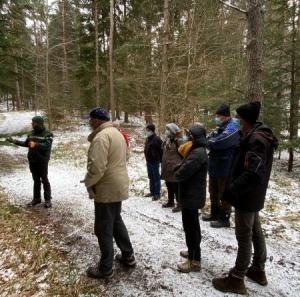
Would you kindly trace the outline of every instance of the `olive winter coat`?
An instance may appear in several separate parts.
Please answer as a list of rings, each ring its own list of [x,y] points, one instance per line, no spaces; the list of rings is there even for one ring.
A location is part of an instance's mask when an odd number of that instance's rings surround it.
[[[126,166],[126,162],[127,146],[121,133],[112,126],[112,122],[109,121],[102,124],[89,135],[88,139],[91,143],[88,152],[88,158],[87,171],[84,182],[90,197],[94,199],[94,201],[99,203],[118,202],[127,199],[129,195],[129,179]]]

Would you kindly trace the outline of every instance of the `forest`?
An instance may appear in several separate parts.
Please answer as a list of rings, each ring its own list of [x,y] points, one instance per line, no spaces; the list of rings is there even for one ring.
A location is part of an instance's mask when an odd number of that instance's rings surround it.
[[[224,102],[230,105],[232,112],[242,103],[258,100],[263,104],[261,119],[272,128],[280,141],[280,151],[287,150],[289,155],[287,170],[293,171],[294,155],[300,148],[299,134],[300,56],[300,0],[214,0],[109,0],[0,0],[0,102],[7,102],[7,110],[12,105],[14,110],[44,110],[50,129],[63,125],[74,117],[80,117],[96,105],[111,110],[112,120],[124,113],[124,122],[128,123],[130,116],[135,114],[144,115],[146,123],[155,121],[161,130],[167,122],[174,122],[183,127],[195,122],[201,122],[209,129],[214,127],[211,118],[219,104]]]

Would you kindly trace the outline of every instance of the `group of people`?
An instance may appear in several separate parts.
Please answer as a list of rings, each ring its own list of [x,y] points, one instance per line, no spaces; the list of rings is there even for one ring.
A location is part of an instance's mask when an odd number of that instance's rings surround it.
[[[179,271],[184,272],[199,271],[201,267],[201,231],[198,212],[205,205],[206,193],[206,177],[208,172],[209,178],[210,213],[202,217],[202,221],[210,221],[210,226],[215,228],[230,227],[231,208],[235,207],[235,232],[238,245],[238,250],[235,264],[226,277],[213,279],[212,284],[218,291],[246,294],[246,287],[244,281],[245,276],[262,286],[268,285],[265,272],[266,252],[266,245],[260,221],[259,212],[264,206],[266,193],[271,171],[274,150],[278,148],[278,141],[268,126],[258,121],[261,107],[260,101],[256,101],[242,105],[236,109],[236,116],[232,118],[230,114],[230,109],[228,105],[222,104],[215,113],[215,120],[217,127],[206,136],[205,128],[197,124],[185,129],[182,138],[177,124],[171,123],[167,124],[165,133],[166,139],[163,143],[155,133],[155,127],[152,123],[146,126],[147,138],[144,151],[147,163],[147,167],[150,184],[150,193],[146,196],[152,196],[154,201],[160,199],[160,179],[165,180],[168,191],[168,202],[162,207],[172,207],[174,203],[174,194],[182,212],[182,220],[187,249],[180,252],[180,256],[188,260],[177,265]],[[253,243],[254,253],[251,266],[252,248]],[[159,175],[159,163],[161,163],[161,175]]]
[[[146,139],[144,151],[147,165],[150,189],[148,196],[155,201],[160,199],[161,191],[161,179],[166,181],[168,200],[162,207],[174,207],[172,211],[181,211],[187,250],[180,251],[180,255],[187,260],[177,265],[179,271],[184,272],[199,271],[201,267],[201,231],[198,212],[206,203],[206,178],[209,174],[210,214],[201,218],[205,221],[211,221],[211,227],[230,227],[231,206],[235,208],[235,230],[238,248],[235,264],[226,277],[212,279],[213,286],[222,292],[246,293],[244,278],[246,276],[261,285],[268,285],[265,272],[266,252],[266,245],[259,218],[259,211],[263,208],[273,159],[273,153],[278,145],[278,141],[268,126],[258,121],[260,110],[260,101],[245,104],[237,108],[235,118],[230,117],[230,108],[224,103],[216,112],[215,119],[217,126],[208,136],[203,125],[196,124],[185,129],[182,136],[178,126],[172,122],[166,125],[164,142],[155,132],[155,125],[149,123],[146,127]],[[88,152],[87,171],[84,181],[89,197],[94,201],[95,218],[94,229],[101,253],[100,260],[97,265],[87,268],[87,276],[94,278],[110,278],[114,275],[113,264],[114,257],[113,238],[122,253],[115,255],[115,260],[128,267],[133,267],[136,263],[134,252],[127,230],[121,216],[122,201],[129,197],[129,179],[126,164],[128,156],[128,144],[125,137],[111,121],[109,113],[101,107],[91,110],[89,123],[93,132],[87,137],[90,144]],[[23,143],[8,137],[7,141],[29,148],[28,157],[34,183],[34,198],[27,206],[33,206],[41,202],[40,192],[41,182],[44,186],[45,207],[51,207],[51,190],[47,175],[47,171],[53,134],[45,129],[43,118],[36,115],[32,120],[33,130]],[[36,156],[43,165],[38,171],[34,165]],[[254,254],[251,266],[249,266],[252,254],[252,243],[254,248]],[[161,174],[158,172],[161,164]]]

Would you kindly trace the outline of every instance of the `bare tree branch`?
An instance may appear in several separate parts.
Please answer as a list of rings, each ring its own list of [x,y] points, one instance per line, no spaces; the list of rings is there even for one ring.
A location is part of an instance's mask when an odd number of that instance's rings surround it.
[[[229,7],[238,11],[242,13],[247,14],[247,11],[241,9],[235,6],[225,2],[223,0],[219,0],[221,3]]]

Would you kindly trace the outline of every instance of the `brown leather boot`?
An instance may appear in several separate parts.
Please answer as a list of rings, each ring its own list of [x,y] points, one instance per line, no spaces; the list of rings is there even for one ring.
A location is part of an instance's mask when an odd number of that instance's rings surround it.
[[[233,274],[233,270],[231,270],[228,275],[227,277],[221,278],[214,278],[212,281],[214,288],[220,291],[225,292],[229,292],[239,294],[246,294],[246,288],[244,282],[244,277]]]
[[[175,206],[172,210],[173,213],[179,212],[183,209],[182,208],[177,202],[176,208]]]
[[[249,278],[255,282],[261,285],[262,286],[266,286],[268,283],[266,276],[265,271],[262,271],[254,270],[251,265],[251,267],[249,267],[247,272],[246,275]]]
[[[162,205],[163,209],[164,208],[174,207],[174,202],[170,201],[167,202],[163,204]]]

